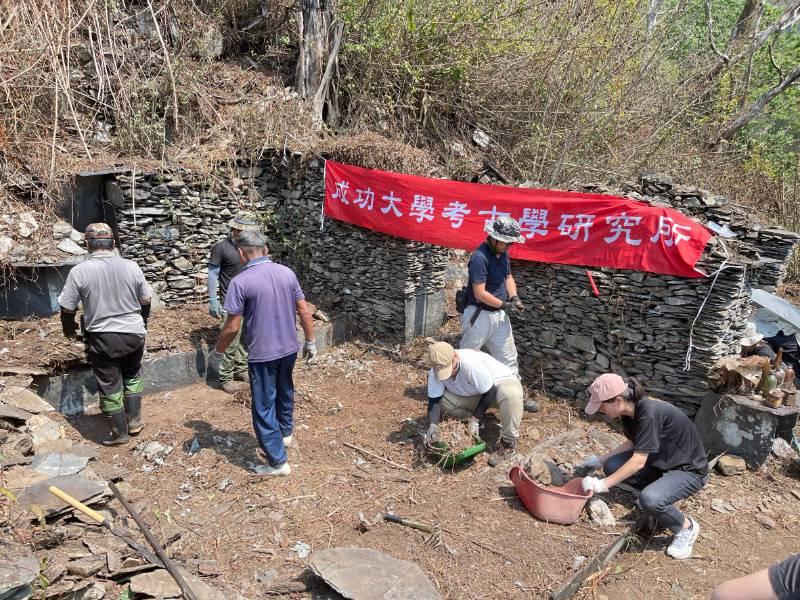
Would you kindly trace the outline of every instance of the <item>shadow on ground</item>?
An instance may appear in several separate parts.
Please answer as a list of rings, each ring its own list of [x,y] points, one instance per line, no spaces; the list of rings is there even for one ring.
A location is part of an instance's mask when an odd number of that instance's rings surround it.
[[[183,443],[182,448],[184,452],[189,453],[196,438],[200,448],[211,449],[231,463],[248,471],[251,463],[257,464],[263,462],[258,455],[259,448],[257,440],[253,434],[247,431],[222,429],[202,420],[188,420],[184,424],[194,430],[195,436]]]

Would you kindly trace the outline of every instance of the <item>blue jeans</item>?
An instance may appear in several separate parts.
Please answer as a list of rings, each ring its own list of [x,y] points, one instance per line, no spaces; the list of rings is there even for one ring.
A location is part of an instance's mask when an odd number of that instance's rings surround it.
[[[665,472],[646,466],[623,482],[628,485],[641,490],[638,503],[644,512],[654,517],[663,525],[669,528],[673,533],[677,533],[683,526],[685,517],[673,504],[678,501],[689,497],[699,492],[704,486],[707,481],[707,477],[702,477],[692,471],[674,470]],[[611,475],[624,465],[632,456],[632,450],[613,455],[606,460],[603,468],[606,476]]]
[[[265,453],[270,466],[276,467],[288,461],[282,438],[291,435],[293,430],[294,389],[292,375],[297,355],[294,353],[285,357],[270,361],[249,363],[250,386],[252,398],[252,417],[254,429],[260,446]]]

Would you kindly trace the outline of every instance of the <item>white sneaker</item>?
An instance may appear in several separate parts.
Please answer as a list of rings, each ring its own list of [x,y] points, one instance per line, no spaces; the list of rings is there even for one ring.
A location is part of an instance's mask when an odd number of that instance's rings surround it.
[[[276,467],[273,467],[267,464],[258,465],[254,468],[254,472],[259,475],[278,476],[288,476],[291,472],[291,468],[288,462],[286,462]]]
[[[693,545],[698,537],[700,532],[700,527],[697,521],[690,517],[689,518],[691,525],[689,529],[683,528],[675,535],[672,542],[666,551],[667,555],[676,559],[684,559],[688,558],[692,555]]]
[[[291,445],[293,439],[293,435],[288,435],[290,436],[284,437],[282,438],[284,446],[287,448]]]

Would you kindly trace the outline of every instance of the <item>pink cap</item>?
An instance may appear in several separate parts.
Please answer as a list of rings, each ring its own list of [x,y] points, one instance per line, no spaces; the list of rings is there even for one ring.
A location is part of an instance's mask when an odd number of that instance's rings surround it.
[[[590,399],[585,409],[586,414],[595,414],[598,410],[600,405],[604,402],[622,394],[626,391],[628,387],[624,380],[619,375],[612,373],[606,373],[596,378],[589,387]]]

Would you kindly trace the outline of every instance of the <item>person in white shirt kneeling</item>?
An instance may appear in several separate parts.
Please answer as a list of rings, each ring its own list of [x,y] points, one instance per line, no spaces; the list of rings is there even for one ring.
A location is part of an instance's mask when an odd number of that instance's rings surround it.
[[[439,440],[439,423],[443,414],[462,420],[468,420],[470,434],[479,440],[480,420],[488,408],[499,408],[501,427],[501,436],[488,462],[490,466],[497,466],[515,455],[523,409],[523,390],[520,382],[511,369],[488,354],[477,350],[463,349],[456,350],[447,342],[435,342],[429,348],[428,403],[429,426],[425,438],[425,443],[430,445]]]

